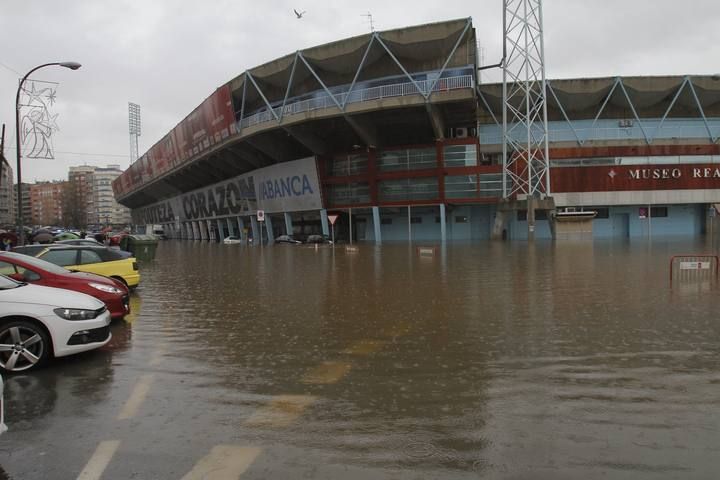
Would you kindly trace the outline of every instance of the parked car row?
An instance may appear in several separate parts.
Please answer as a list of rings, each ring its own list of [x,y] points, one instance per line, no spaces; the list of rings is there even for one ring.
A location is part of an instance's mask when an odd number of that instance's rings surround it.
[[[332,244],[332,242],[327,235],[308,235],[304,241],[301,240],[289,235],[281,235],[274,239],[276,243],[295,244]],[[227,245],[232,244],[241,244],[242,240],[236,236],[229,236],[223,239],[223,243]]]
[[[140,283],[140,276],[135,258],[122,255],[116,250],[101,246],[69,245],[47,245],[19,247],[14,252],[0,252],[0,371],[11,372],[27,371],[45,363],[50,357],[60,357],[104,346],[111,339],[110,326],[111,319],[121,319],[130,312],[129,291]]]

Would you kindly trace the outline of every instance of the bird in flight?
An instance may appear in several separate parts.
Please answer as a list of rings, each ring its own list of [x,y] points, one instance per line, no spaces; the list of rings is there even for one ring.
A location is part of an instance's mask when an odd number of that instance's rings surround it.
[[[307,12],[305,11],[299,12],[295,9],[293,10],[297,18],[297,19],[301,19],[304,15]]]

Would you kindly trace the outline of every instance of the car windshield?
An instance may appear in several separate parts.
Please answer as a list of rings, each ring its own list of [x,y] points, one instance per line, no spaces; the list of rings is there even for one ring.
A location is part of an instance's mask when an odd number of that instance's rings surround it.
[[[64,268],[49,262],[36,257],[30,257],[30,256],[12,253],[8,253],[6,258],[8,257],[21,259],[23,263],[27,264],[31,267],[35,267],[46,271],[55,274],[64,274],[68,273],[68,270]]]
[[[13,289],[21,286],[26,285],[25,283],[16,281],[10,278],[0,274],[0,290],[4,290]]]

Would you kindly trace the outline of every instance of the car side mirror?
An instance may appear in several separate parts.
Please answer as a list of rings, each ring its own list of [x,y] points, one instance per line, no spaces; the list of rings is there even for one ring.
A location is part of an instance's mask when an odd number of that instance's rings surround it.
[[[23,274],[23,280],[27,282],[31,282],[39,280],[41,278],[40,275],[33,271],[29,270],[25,270]]]

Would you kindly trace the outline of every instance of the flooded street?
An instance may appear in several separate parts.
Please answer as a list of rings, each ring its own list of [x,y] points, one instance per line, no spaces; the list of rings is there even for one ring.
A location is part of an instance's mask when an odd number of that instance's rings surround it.
[[[361,245],[355,254],[343,248],[279,245],[264,248],[175,241],[161,242],[156,261],[141,266],[142,282],[132,299],[133,315],[112,325],[113,342],[101,350],[54,361],[36,373],[6,377],[6,420],[10,430],[0,438],[0,479],[94,478],[115,479],[199,479],[211,472],[228,472],[228,478],[412,479],[715,478],[720,468],[720,328],[717,286],[678,285],[669,289],[669,260],[672,254],[706,250],[702,244],[657,242],[565,244],[541,243],[451,245],[426,258],[407,245]]]

